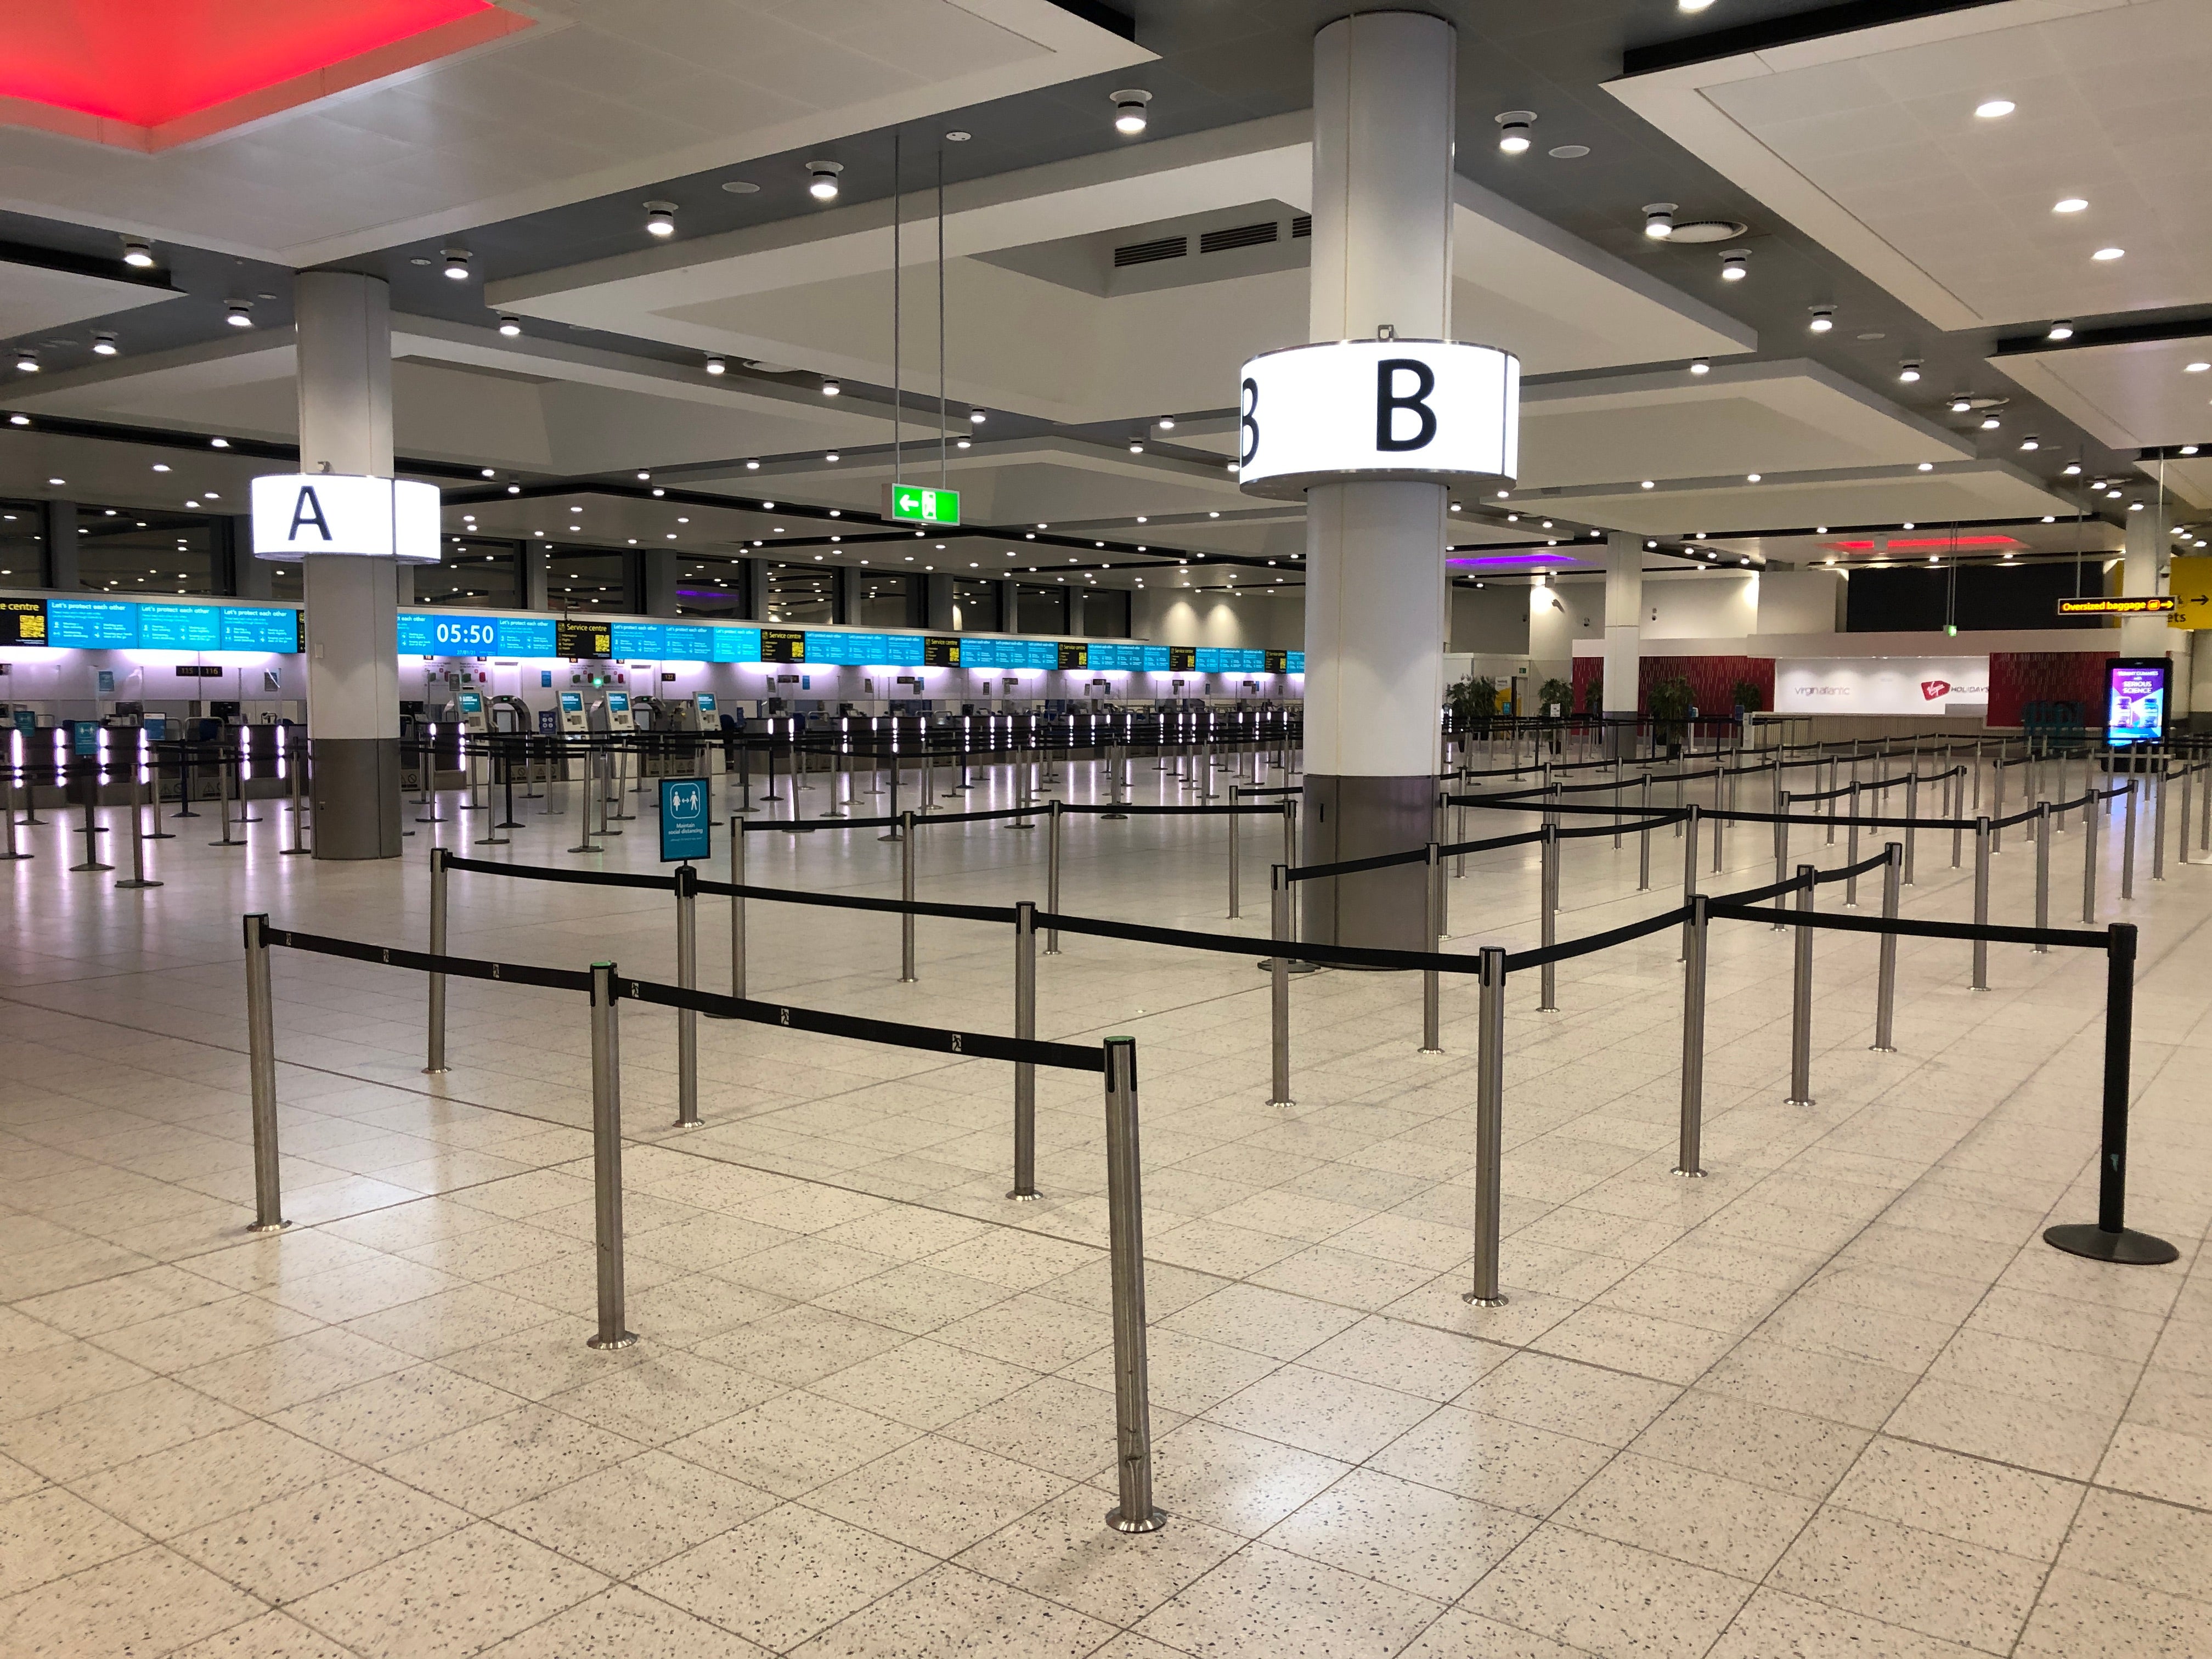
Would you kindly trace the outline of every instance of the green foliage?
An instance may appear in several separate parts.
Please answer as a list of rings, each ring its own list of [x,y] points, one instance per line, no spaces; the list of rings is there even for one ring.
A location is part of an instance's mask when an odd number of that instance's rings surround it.
[[[1747,680],[1739,680],[1734,684],[1732,695],[1735,706],[1748,711],[1759,711],[1763,708],[1764,702],[1763,693],[1759,686]]]
[[[1539,691],[1537,700],[1540,712],[1548,713],[1554,704],[1563,713],[1571,712],[1572,708],[1572,687],[1569,681],[1554,678],[1545,680]]]
[[[1497,714],[1500,690],[1495,679],[1471,675],[1446,688],[1446,707],[1456,727],[1465,729]]]
[[[1583,713],[1590,716],[1601,716],[1604,709],[1604,693],[1603,677],[1601,673],[1589,683],[1585,691]]]
[[[1654,719],[1663,725],[1678,727],[1688,719],[1692,705],[1692,689],[1686,678],[1678,676],[1655,685],[1650,696],[1650,713]]]

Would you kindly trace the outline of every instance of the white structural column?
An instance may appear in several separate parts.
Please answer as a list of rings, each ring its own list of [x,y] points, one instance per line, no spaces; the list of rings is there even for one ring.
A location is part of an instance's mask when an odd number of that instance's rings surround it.
[[[1443,560],[1447,487],[1415,480],[1316,483],[1308,492],[1304,860],[1328,863],[1418,847],[1431,839],[1447,614]],[[1449,337],[1455,31],[1442,19],[1404,11],[1345,17],[1322,28],[1316,40],[1310,338],[1315,342],[1378,338],[1443,340]],[[1303,939],[1406,950],[1424,948],[1425,872],[1419,866],[1301,884]]]
[[[397,858],[401,851],[398,671],[396,652],[397,566],[393,559],[318,554],[303,559],[315,854],[321,859]],[[381,278],[343,272],[308,272],[295,278],[301,471],[391,477],[393,469],[388,287]]]
[[[1605,715],[1626,717],[1623,726],[1607,726],[1606,752],[1616,752],[1626,744],[1638,708],[1641,650],[1643,537],[1614,531],[1607,538],[1602,708]]]

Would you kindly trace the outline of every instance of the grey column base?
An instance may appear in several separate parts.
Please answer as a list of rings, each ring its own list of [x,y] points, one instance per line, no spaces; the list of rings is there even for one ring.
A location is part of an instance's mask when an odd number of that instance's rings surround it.
[[[313,738],[312,750],[313,825],[313,854],[319,860],[361,860],[399,857],[402,847],[399,741],[395,738],[360,739]]]
[[[1308,774],[1304,780],[1300,856],[1309,865],[1328,864],[1424,847],[1433,833],[1432,805],[1437,785],[1430,776],[1376,777]],[[1409,951],[1426,951],[1426,866],[1416,863],[1358,874],[1299,883],[1301,939],[1317,943]]]

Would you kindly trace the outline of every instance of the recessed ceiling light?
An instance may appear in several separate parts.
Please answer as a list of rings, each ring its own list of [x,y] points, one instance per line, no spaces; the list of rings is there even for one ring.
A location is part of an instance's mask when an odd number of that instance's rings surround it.
[[[2092,256],[2093,259],[2100,262],[2107,262],[2115,261],[2124,257],[2124,250],[2117,246],[2108,246],[2097,250]]]
[[[118,337],[114,332],[103,331],[94,334],[91,343],[91,349],[96,355],[111,357],[119,353]]]
[[[225,303],[225,320],[228,325],[241,328],[249,328],[254,325],[251,313],[252,301],[234,299]]]
[[[1898,377],[1901,383],[1911,384],[1917,383],[1922,377],[1922,366],[1919,360],[1905,359],[1900,362]]]
[[[1922,472],[1926,472],[1933,471],[1933,463],[1924,461],[1917,464],[1917,470]]]
[[[2212,368],[2212,362],[2199,361],[2185,364],[2184,372],[2191,374],[2203,373]]]
[[[842,393],[842,384],[835,379],[825,379],[821,385],[821,394],[826,397],[836,397]]]
[[[15,354],[15,367],[19,372],[30,373],[39,372],[40,367],[34,349],[25,348]]]
[[[2069,197],[2059,200],[2054,204],[2051,210],[2056,213],[2063,214],[2076,213],[2086,210],[2088,205],[2087,199],[2075,197]]]
[[[1974,112],[1977,117],[1986,119],[2000,118],[2014,112],[2015,106],[2013,101],[2001,98],[1985,100],[1976,106]]]
[[[1692,360],[1688,367],[1688,372],[1693,375],[1703,375],[1711,372],[1711,366],[1709,360],[1701,357]],[[1500,496],[1504,495],[1506,492],[1500,491]]]
[[[135,269],[151,269],[155,263],[150,242],[143,238],[125,236],[122,240],[124,252],[122,256],[124,264]]]
[[[1961,414],[1971,412],[1972,406],[1972,401],[1968,397],[1963,395],[1954,398],[1949,405],[1951,412]]]
[[[1117,109],[1114,125],[1116,131],[1126,137],[1139,136],[1146,131],[1148,121],[1146,106],[1153,97],[1150,92],[1139,89],[1121,89],[1110,94],[1110,99]]]
[[[1755,484],[1762,481],[1762,475],[1756,472],[1746,474],[1746,478],[1747,483]]]
[[[2053,341],[2062,341],[2072,338],[2075,331],[2072,323],[2069,319],[2059,319],[2053,322],[2047,332],[2047,338]]]

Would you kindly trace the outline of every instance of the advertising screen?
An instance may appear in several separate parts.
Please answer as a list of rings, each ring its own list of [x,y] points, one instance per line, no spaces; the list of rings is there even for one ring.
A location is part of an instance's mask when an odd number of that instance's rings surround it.
[[[550,617],[517,617],[480,615],[402,612],[397,619],[397,648],[401,655],[441,655],[551,657],[558,653],[557,623]]]
[[[2163,734],[2168,663],[2160,659],[2136,660],[2116,659],[2108,663],[2106,742],[2117,745],[2160,741]]]

